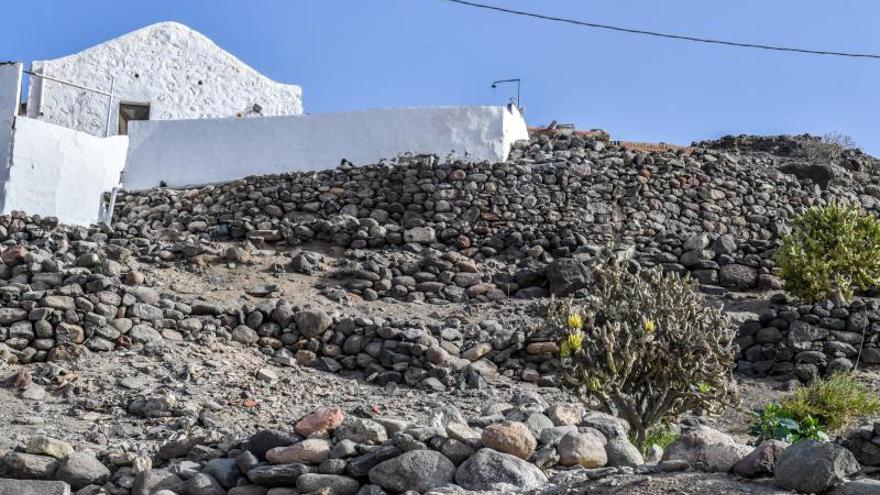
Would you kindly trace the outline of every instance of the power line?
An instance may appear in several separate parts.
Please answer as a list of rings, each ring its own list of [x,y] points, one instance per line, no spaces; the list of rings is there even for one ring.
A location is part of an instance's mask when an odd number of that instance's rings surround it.
[[[835,56],[857,58],[880,59],[880,54],[846,52],[808,49],[760,44],[729,41],[674,34],[657,32],[589,22],[545,15],[532,12],[521,11],[463,0],[443,0],[445,1],[462,5],[516,15],[572,24],[580,26],[634,34],[711,44],[785,52],[792,52],[805,54]]]

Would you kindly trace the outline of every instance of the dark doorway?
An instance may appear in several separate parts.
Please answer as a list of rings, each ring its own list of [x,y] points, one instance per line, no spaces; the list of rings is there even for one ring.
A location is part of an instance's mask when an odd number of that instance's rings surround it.
[[[128,124],[130,121],[141,120],[149,120],[150,116],[150,104],[122,103],[119,106],[118,135],[128,135]]]

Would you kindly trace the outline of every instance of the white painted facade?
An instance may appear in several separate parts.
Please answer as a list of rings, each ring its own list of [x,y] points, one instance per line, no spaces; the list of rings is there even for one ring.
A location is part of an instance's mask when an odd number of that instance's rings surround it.
[[[23,68],[21,63],[1,63],[0,68],[0,184],[8,175],[8,168],[11,158],[14,123],[19,107]]]
[[[529,138],[525,122],[517,107],[510,105],[505,107],[489,106],[382,109],[340,113],[246,119],[224,119],[133,122],[129,131],[130,144],[123,179],[124,189],[143,190],[164,184],[170,187],[192,186],[235,180],[246,176],[301,171],[333,169],[344,159],[356,165],[370,164],[406,153],[421,153],[479,161],[486,160],[496,162],[505,160],[514,141]]]
[[[15,123],[14,142],[8,176],[2,186],[2,213],[20,210],[33,214],[58,217],[64,224],[89,225],[98,222],[102,194],[118,186],[128,147],[128,136],[102,138],[49,123],[18,116]]]
[[[150,104],[150,120],[197,119],[231,117],[258,104],[261,108],[261,115],[296,115],[302,113],[302,91],[299,86],[277,83],[259,73],[194,30],[175,22],[165,22],[149,26],[63,58],[33,62],[31,71],[118,96],[111,98],[106,95],[70,86],[42,77],[31,76],[28,101],[28,117],[83,131],[98,136],[115,135],[117,131],[120,103]]]

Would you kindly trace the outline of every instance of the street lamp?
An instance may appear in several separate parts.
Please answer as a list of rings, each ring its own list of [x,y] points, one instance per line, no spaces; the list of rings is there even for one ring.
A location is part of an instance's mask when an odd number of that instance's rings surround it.
[[[516,105],[521,108],[520,96],[521,80],[518,78],[514,78],[510,79],[506,79],[493,81],[490,88],[496,89],[498,84],[509,83],[513,83],[515,82],[517,86]]]

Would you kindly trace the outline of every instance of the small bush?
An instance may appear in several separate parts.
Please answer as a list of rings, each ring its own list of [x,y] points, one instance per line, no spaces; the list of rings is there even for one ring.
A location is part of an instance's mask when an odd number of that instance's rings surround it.
[[[808,417],[814,417],[832,433],[841,432],[860,417],[880,414],[880,401],[877,394],[850,374],[837,373],[825,379],[820,378],[813,381],[810,385],[797,388],[791,395],[782,401],[781,407],[791,417],[801,422]]]
[[[564,335],[561,347],[563,384],[573,387],[608,412],[619,415],[630,423],[636,445],[644,448],[648,431],[653,425],[673,419],[682,412],[697,409],[716,412],[734,397],[730,383],[734,361],[733,329],[722,312],[715,308],[704,308],[694,280],[652,269],[633,274],[627,268],[628,262],[606,254],[593,269],[594,281],[590,294],[580,307],[555,303],[556,312],[549,320]]]
[[[659,423],[648,428],[642,451],[643,454],[647,454],[652,445],[656,445],[665,450],[668,446],[681,437],[680,431],[668,423]]]
[[[826,134],[820,138],[815,138],[801,145],[798,155],[805,160],[812,162],[835,162],[843,157],[846,151],[857,149],[857,143],[849,136],[839,133],[834,132]]]
[[[880,285],[880,221],[870,214],[862,214],[858,208],[845,203],[831,203],[825,206],[811,208],[795,220],[792,234],[782,238],[782,243],[775,255],[775,260],[785,281],[786,290],[796,297],[809,302],[815,302],[825,299],[844,301],[851,299],[855,288],[864,290]]]
[[[792,443],[804,438],[822,441],[828,441],[829,437],[818,420],[809,415],[800,420],[796,419],[778,403],[770,403],[764,408],[755,411],[757,418],[750,428],[748,433],[756,438],[753,444],[757,445],[766,440],[774,439]]]

